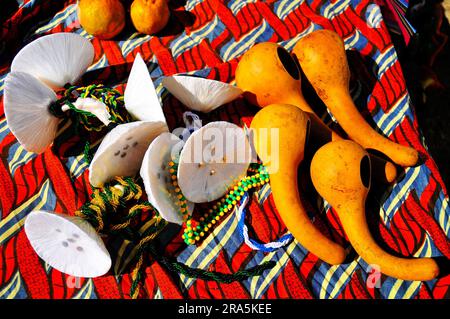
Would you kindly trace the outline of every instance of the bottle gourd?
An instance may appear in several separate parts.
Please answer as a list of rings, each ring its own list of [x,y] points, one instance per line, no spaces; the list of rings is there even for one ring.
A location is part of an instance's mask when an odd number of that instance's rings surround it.
[[[414,166],[418,160],[418,153],[415,149],[395,143],[376,132],[364,119],[356,107],[349,92],[350,72],[345,52],[344,42],[335,32],[327,30],[320,30],[311,33],[299,40],[293,50],[293,54],[296,56],[303,71],[319,96],[350,138],[367,149],[374,149],[386,155],[394,162],[402,166]]]
[[[335,265],[343,262],[346,256],[345,250],[322,234],[311,222],[301,201],[297,183],[297,170],[304,157],[304,150],[309,128],[310,121],[308,115],[295,106],[284,104],[274,104],[261,109],[252,120],[251,127],[253,133],[255,149],[263,163],[268,169],[270,177],[270,183],[275,204],[282,219],[288,229],[301,245],[327,263]],[[278,135],[269,134],[273,128],[278,131]],[[276,142],[279,147],[273,147]],[[265,130],[266,134],[262,135]]]
[[[368,227],[365,212],[365,204],[371,181],[370,160],[367,152],[358,144],[349,140],[342,140],[329,143],[321,147],[313,157],[310,168],[312,181],[314,186],[318,192],[337,212],[347,237],[357,253],[369,264],[377,264],[380,268],[380,272],[397,279],[424,281],[436,278],[439,273],[439,267],[433,258],[403,258],[394,256],[384,251],[374,240]]]

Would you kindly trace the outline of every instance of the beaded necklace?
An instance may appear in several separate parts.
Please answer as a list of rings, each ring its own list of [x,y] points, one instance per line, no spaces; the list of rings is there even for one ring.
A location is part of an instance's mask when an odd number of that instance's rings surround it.
[[[172,161],[168,163],[171,178],[178,200],[178,205],[180,208],[180,212],[183,218],[184,233],[182,237],[186,244],[191,245],[198,243],[212,230],[215,224],[236,206],[244,195],[250,190],[261,186],[269,182],[269,175],[265,167],[260,164],[251,164],[248,171],[249,175],[246,176],[234,186],[230,188],[227,194],[219,200],[205,213],[200,218],[195,226],[192,214],[190,217],[187,213],[187,201],[178,185],[177,178],[177,173],[178,165]]]

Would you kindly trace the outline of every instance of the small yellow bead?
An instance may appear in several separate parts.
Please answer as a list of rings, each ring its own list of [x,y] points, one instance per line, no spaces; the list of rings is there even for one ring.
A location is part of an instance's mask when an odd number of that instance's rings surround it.
[[[172,167],[170,170],[169,168],[169,173],[173,174],[174,172],[175,174],[175,171]]]
[[[236,199],[238,202],[241,198],[241,196],[237,196]]]
[[[242,186],[242,182],[238,182],[238,186]]]
[[[200,236],[202,237],[206,234],[204,232],[200,232]]]
[[[199,241],[200,239],[199,235],[198,237],[197,235],[195,238],[196,241]]]
[[[192,239],[190,240],[189,241],[190,244],[195,244],[195,240]]]
[[[212,227],[211,223],[208,223],[207,227],[210,228]]]
[[[218,221],[220,218],[220,216],[216,216],[215,219],[216,220]]]
[[[232,202],[232,205],[236,205],[236,201],[234,199]]]
[[[234,191],[232,189],[229,193],[229,195],[233,195]]]
[[[220,212],[219,216],[220,214],[220,216],[224,216],[224,212]]]
[[[177,188],[176,186],[175,191],[177,193],[181,192],[181,190],[178,186]]]
[[[173,181],[172,184],[173,186],[177,187],[178,185],[177,181]]]
[[[234,191],[236,191],[238,190],[238,186],[234,186],[233,190],[234,188]]]
[[[177,178],[178,177],[174,175],[172,176],[171,177],[172,180],[176,180]]]
[[[205,233],[206,232],[210,229],[209,228],[205,226],[204,229]]]
[[[174,166],[174,162],[172,160],[170,163],[169,161],[169,166],[172,167]]]
[[[230,210],[234,207],[230,204],[227,206],[228,210]]]
[[[229,209],[225,208],[224,207],[223,212],[227,213],[225,212],[228,212],[228,210]]]
[[[216,223],[216,220],[212,220],[211,223],[214,224]]]

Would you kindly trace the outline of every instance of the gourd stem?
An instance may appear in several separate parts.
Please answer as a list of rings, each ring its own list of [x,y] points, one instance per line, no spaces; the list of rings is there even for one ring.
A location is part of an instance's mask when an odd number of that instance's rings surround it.
[[[416,164],[418,160],[418,152],[412,148],[398,144],[383,136],[368,124],[357,109],[350,95],[346,92],[342,92],[337,89],[328,93],[330,97],[327,102],[328,107],[341,126],[346,132],[350,138],[362,146],[367,149],[373,149],[383,153],[389,157],[394,162],[402,166],[412,166]],[[334,101],[339,101],[338,106]]]
[[[371,267],[377,269],[382,273],[395,278],[406,280],[424,281],[433,279],[437,277],[439,273],[439,268],[436,262],[431,258],[416,258],[416,259],[397,257],[385,252],[374,240],[367,225],[365,213],[364,198],[355,202],[349,202],[344,205],[337,211],[344,230],[356,252],[370,265],[378,267]]]

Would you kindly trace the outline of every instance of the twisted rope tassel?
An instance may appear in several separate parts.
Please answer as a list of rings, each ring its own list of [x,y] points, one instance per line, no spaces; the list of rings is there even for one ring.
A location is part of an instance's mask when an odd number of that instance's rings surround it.
[[[104,221],[106,213],[116,213],[119,207],[125,207],[127,202],[140,199],[142,195],[142,188],[131,178],[116,177],[113,182],[106,185],[102,188],[98,188],[94,189],[91,200],[83,205],[83,206],[74,214],[85,219],[95,228],[97,232],[102,232],[105,227],[105,221]],[[123,221],[119,224],[110,226],[108,231],[117,231],[126,229],[134,218],[144,211],[148,211],[154,208],[149,203],[145,202],[138,205],[133,206],[126,216],[122,217]]]
[[[131,117],[124,107],[124,96],[117,90],[105,87],[101,84],[93,84],[85,87],[69,86],[65,86],[65,90],[62,97],[50,105],[49,108],[50,113],[59,118],[63,118],[67,116],[63,110],[62,112],[62,106],[67,105],[72,112],[72,116],[76,118],[76,124],[81,125],[88,131],[101,131],[104,127],[103,123],[92,123],[89,119],[96,116],[90,112],[78,109],[72,104],[78,97],[85,98],[92,98],[100,101],[105,105],[110,116],[109,120],[114,124],[121,124],[131,122],[132,118]]]

